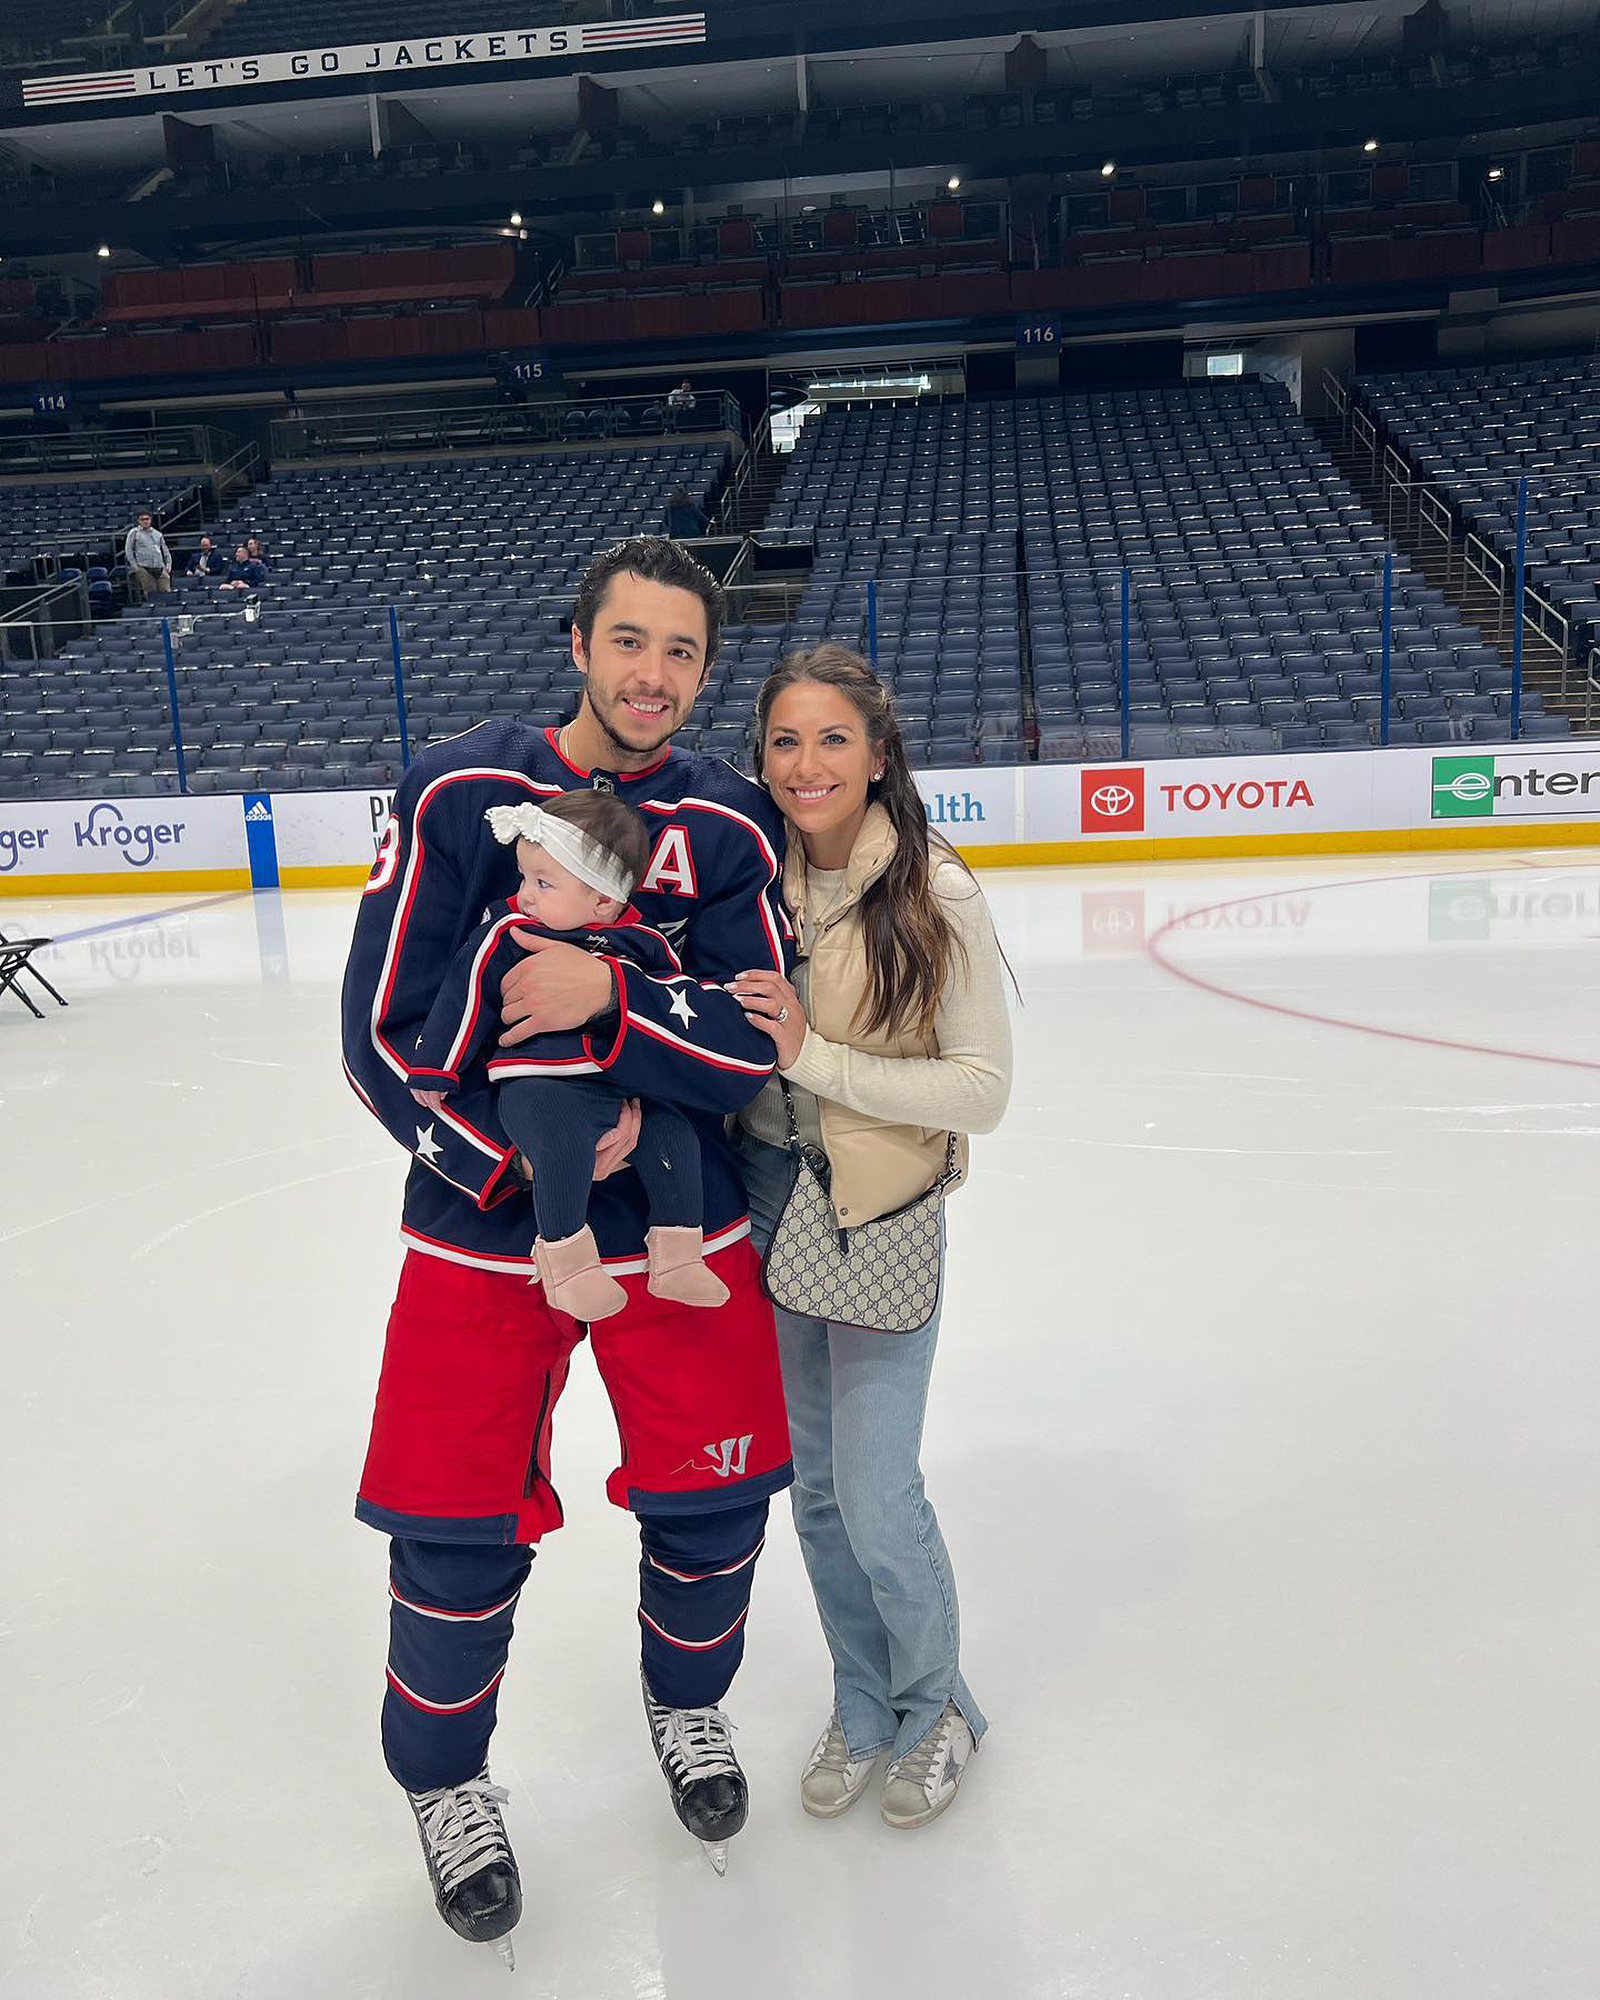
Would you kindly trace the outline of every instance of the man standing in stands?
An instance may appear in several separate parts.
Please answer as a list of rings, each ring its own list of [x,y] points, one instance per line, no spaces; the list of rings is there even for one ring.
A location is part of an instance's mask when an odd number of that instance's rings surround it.
[[[667,396],[667,405],[674,427],[681,429],[687,419],[695,411],[696,399],[690,380],[685,379]]]
[[[124,559],[127,566],[129,590],[134,602],[143,602],[152,591],[167,593],[171,591],[172,558],[164,537],[154,526],[152,510],[144,508],[138,514],[135,526],[128,531],[124,547]]]
[[[622,1452],[606,1492],[639,1519],[643,1693],[650,1734],[678,1816],[720,1872],[724,1843],[745,1822],[747,1791],[720,1702],[736,1671],[769,1498],[793,1478],[775,1332],[749,1236],[747,1197],[724,1136],[724,1118],[756,1093],[773,1069],[773,1043],[754,1029],[724,986],[752,964],[787,972],[793,937],[780,900],[783,825],[767,794],[721,761],[670,747],[707,680],[726,607],[715,579],[669,539],[648,535],[596,555],[580,584],[570,641],[583,692],[574,719],[559,731],[492,719],[422,753],[402,780],[359,911],[344,988],[344,1059],[355,1091],[412,1157],[401,1226],[406,1255],[390,1322],[356,1515],[391,1538],[391,1626],[382,1738],[387,1766],[409,1795],[441,1916],[468,1941],[503,1941],[521,1915],[520,1882],[486,1761],[516,1604],[537,1542],[563,1521],[550,1473],[551,1425],[574,1352],[587,1336],[616,1414]],[[488,909],[503,908],[519,882],[515,858],[484,825],[489,808],[528,805],[584,786],[616,794],[642,814],[653,846],[634,904],[686,969],[659,977],[605,951],[605,939],[528,940],[529,957],[505,976],[496,1074],[524,1043],[529,1074],[602,1075],[624,1095],[676,1105],[694,1124],[703,1154],[705,1255],[731,1295],[722,1307],[673,1306],[647,1291],[645,1206],[635,1173],[620,1173],[639,1133],[636,1101],[598,1148],[588,1219],[606,1268],[628,1292],[626,1307],[588,1328],[546,1305],[533,1250],[539,1226],[526,1167],[504,1132],[487,1071],[470,1065],[438,1113],[420,1110],[407,1085],[411,1054],[449,965]]]

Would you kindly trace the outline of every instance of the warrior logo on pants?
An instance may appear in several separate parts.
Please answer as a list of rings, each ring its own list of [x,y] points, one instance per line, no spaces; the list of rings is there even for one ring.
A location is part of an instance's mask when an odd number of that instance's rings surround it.
[[[753,1441],[753,1433],[702,1445],[711,1463],[691,1460],[677,1470],[709,1471],[722,1479],[744,1476],[750,1447]]]

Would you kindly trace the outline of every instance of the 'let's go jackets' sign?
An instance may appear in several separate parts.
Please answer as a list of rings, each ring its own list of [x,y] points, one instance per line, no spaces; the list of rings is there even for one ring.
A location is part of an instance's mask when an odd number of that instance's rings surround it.
[[[707,27],[704,12],[641,19],[490,32],[416,37],[397,42],[381,42],[196,60],[187,63],[25,79],[20,87],[24,108],[223,89],[269,86],[315,78],[349,78],[530,60],[644,52],[660,46],[705,41]]]

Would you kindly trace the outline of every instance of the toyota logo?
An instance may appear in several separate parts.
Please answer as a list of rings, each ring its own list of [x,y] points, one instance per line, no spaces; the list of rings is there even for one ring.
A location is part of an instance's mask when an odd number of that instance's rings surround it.
[[[1090,794],[1090,805],[1097,814],[1109,818],[1125,816],[1135,808],[1137,802],[1133,790],[1120,785],[1106,785]]]

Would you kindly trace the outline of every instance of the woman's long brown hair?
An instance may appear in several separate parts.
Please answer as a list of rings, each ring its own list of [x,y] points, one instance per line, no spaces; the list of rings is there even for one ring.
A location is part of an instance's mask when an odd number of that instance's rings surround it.
[[[756,702],[756,767],[763,780],[765,743],[772,704],[784,690],[805,681],[835,688],[849,699],[864,721],[870,745],[883,762],[883,778],[869,785],[868,798],[886,809],[898,840],[890,865],[862,897],[861,912],[869,981],[855,1024],[863,1033],[886,1033],[909,1026],[926,1037],[932,1032],[937,1006],[958,956],[965,966],[966,950],[931,886],[930,847],[966,868],[953,848],[931,831],[914,782],[890,694],[858,653],[842,645],[826,642],[787,654],[762,686]]]

